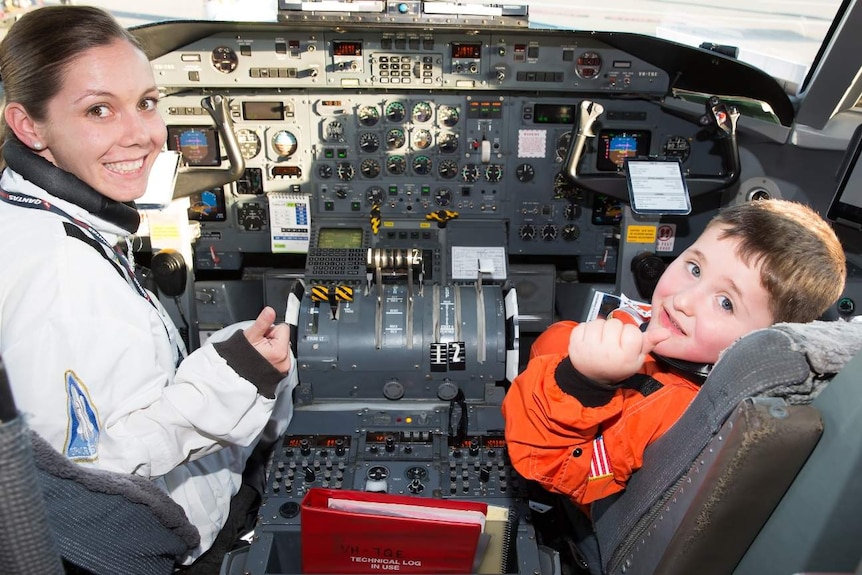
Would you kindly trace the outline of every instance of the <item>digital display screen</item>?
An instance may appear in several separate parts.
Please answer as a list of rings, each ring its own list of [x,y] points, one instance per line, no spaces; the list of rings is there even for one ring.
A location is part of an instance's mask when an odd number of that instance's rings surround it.
[[[614,225],[619,223],[622,218],[622,208],[619,200],[602,194],[596,194],[593,203],[591,220],[594,225]]]
[[[318,231],[317,244],[318,248],[338,249],[363,248],[363,230],[359,228],[323,228]]]
[[[649,153],[651,132],[644,130],[601,130],[598,137],[598,146],[597,169],[603,171],[617,171],[623,167],[626,158],[646,157]]]
[[[190,206],[188,210],[188,219],[191,220],[205,222],[217,222],[226,221],[226,209],[225,198],[223,188],[215,188],[193,194],[190,198]]]
[[[862,125],[855,130],[842,163],[843,170],[840,182],[828,209],[827,218],[832,221],[842,220],[845,224],[849,223],[858,229],[862,229],[862,163],[858,160],[862,152]]]
[[[284,120],[284,103],[275,101],[247,101],[242,103],[242,111],[244,120]]]
[[[168,149],[180,152],[185,163],[190,166],[219,166],[221,162],[219,152],[219,138],[215,128],[210,126],[168,126],[167,130],[168,136]]]
[[[683,175],[681,163],[678,159],[666,160],[642,160],[631,158],[625,158],[625,170],[632,211],[638,214],[665,214],[684,215],[690,213],[691,209],[690,197],[685,179]]]
[[[539,124],[571,124],[573,120],[574,105],[535,104],[533,122]]]
[[[490,448],[505,448],[506,446],[505,438],[489,437],[484,439],[484,443],[485,447]]]
[[[362,41],[333,41],[332,46],[332,54],[335,56],[361,56],[362,52]]]
[[[479,59],[481,56],[481,43],[451,43],[451,57],[457,59]]]

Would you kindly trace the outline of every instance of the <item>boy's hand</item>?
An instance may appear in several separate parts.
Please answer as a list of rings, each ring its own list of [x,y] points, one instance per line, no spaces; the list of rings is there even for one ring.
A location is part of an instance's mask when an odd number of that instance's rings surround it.
[[[285,324],[273,325],[276,315],[272,307],[267,306],[261,312],[252,325],[244,330],[244,334],[249,342],[270,364],[282,374],[286,374],[291,367],[290,352],[289,327]]]
[[[617,383],[635,374],[642,365],[647,355],[660,343],[670,337],[670,331],[663,328],[650,330],[644,333],[636,326],[624,323],[617,319],[608,319],[581,323],[573,329],[570,337],[568,351],[570,361],[578,372],[595,382],[608,385]]]

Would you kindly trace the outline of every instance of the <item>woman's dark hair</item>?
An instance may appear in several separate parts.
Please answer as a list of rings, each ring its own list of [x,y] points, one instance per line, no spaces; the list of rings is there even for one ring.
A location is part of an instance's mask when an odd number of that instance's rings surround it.
[[[62,87],[70,62],[89,49],[108,45],[118,40],[126,41],[141,49],[140,45],[136,38],[124,28],[106,11],[91,6],[59,5],[40,8],[27,13],[14,23],[0,44],[0,76],[5,94],[5,102],[16,102],[22,105],[32,117],[38,121],[45,120],[47,105]],[[0,115],[1,145],[8,139],[16,137]],[[6,163],[0,160],[0,167]]]

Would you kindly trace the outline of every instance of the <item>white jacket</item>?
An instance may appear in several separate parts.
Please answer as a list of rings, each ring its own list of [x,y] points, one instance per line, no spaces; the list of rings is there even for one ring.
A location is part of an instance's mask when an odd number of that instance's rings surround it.
[[[296,369],[284,379],[250,345],[234,325],[182,360],[178,368],[177,330],[162,308],[144,299],[93,246],[66,234],[63,217],[42,209],[32,209],[0,201],[0,354],[8,373],[18,410],[25,416],[27,424],[67,457],[81,464],[153,478],[182,506],[201,534],[201,546],[184,561],[189,562],[209,547],[227,517],[230,499],[238,490],[245,461],[267,424],[267,436],[275,437],[284,431],[292,413],[291,392],[296,383]],[[0,188],[52,202],[67,213],[91,224],[112,244],[129,233],[45,192],[7,167],[0,181]]]

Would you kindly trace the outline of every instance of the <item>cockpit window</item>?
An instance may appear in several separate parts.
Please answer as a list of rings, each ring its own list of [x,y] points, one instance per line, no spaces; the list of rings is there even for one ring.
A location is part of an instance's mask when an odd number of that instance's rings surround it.
[[[423,3],[427,13],[435,5],[464,5],[469,10],[493,10],[503,6],[525,6],[527,24],[530,28],[611,33],[630,33],[703,49],[734,58],[764,72],[777,80],[781,90],[792,98],[800,95],[806,87],[809,75],[823,52],[822,44],[833,34],[834,22],[845,10],[847,0],[815,0],[811,2],[787,3],[770,0],[755,0],[718,3],[695,0],[685,3],[667,0],[632,0],[598,3],[563,0],[534,0],[529,2],[505,3],[494,0],[431,0]],[[0,17],[6,27],[22,12],[38,6],[57,3],[76,3],[100,6],[109,10],[126,26],[132,27],[172,20],[279,21],[282,6],[301,5],[304,11],[316,3],[330,6],[338,2],[274,0],[202,0],[183,2],[172,0],[154,0],[131,8],[127,0],[0,0]],[[759,99],[745,98],[751,94],[720,94],[734,99],[742,115],[778,123],[786,122],[787,111],[773,110],[769,103]],[[716,94],[692,93],[690,84],[683,77],[679,83],[671,82],[672,95],[697,102]],[[360,2],[356,5],[386,4],[382,2]],[[700,70],[701,74],[709,75],[709,70]],[[855,106],[862,105],[862,97]]]
[[[842,0],[819,0],[791,3],[768,0],[755,0],[719,3],[696,0],[681,2],[665,0],[632,0],[600,3],[565,0],[533,0],[528,3],[530,27],[591,31],[636,33],[712,50],[735,57],[766,72],[780,81],[787,93],[793,95],[799,91],[842,4]],[[130,26],[174,19],[277,20],[278,0],[203,0],[183,2],[172,0],[153,0],[132,9],[126,0],[91,0],[83,3],[106,7],[125,24]],[[500,6],[507,3],[485,0],[472,0],[463,4]],[[20,0],[15,5],[52,3]],[[6,0],[2,5],[14,4]]]

